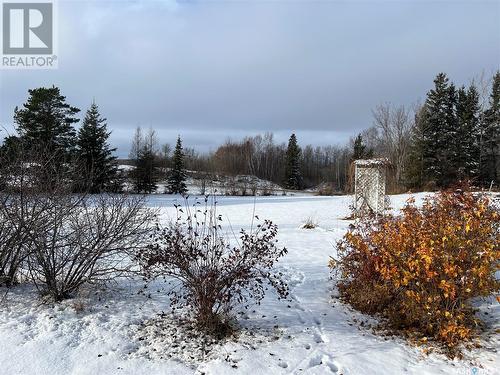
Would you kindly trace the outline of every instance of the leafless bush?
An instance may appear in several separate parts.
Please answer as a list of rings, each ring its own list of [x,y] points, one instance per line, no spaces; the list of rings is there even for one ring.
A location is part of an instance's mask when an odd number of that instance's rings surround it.
[[[200,195],[204,195],[206,194],[207,186],[208,174],[206,173],[202,173],[200,177],[199,176],[198,185],[197,183]]]
[[[41,160],[39,151],[32,148],[30,152],[26,151],[21,143],[17,143],[9,148],[10,153],[4,152],[0,153],[0,181],[2,181],[0,189],[0,285],[12,286],[18,279],[19,271],[31,249],[32,244],[29,235],[30,228],[37,228],[39,217],[44,208],[31,204],[34,190],[40,187],[49,185],[47,176],[43,172],[43,165],[53,158],[46,156],[45,160]]]
[[[39,226],[31,232],[32,249],[28,258],[30,274],[37,287],[48,294],[56,300],[61,300],[72,296],[83,284],[109,280],[130,271],[132,264],[131,259],[136,250],[144,246],[149,230],[149,223],[154,213],[145,208],[143,198],[114,195],[82,196],[69,195],[57,196],[44,197],[42,204],[47,208]]]
[[[240,194],[241,196],[245,196],[249,195],[250,191],[249,191],[247,182],[242,182],[240,185]]]
[[[18,212],[19,206],[12,197],[4,193],[0,193],[0,281],[0,285],[10,286],[15,283],[18,271],[28,252],[26,236],[19,222],[12,219],[21,213]]]
[[[314,229],[319,226],[318,225],[317,221],[313,218],[312,217],[308,217],[304,222],[302,226],[300,227],[303,229]]]
[[[61,160],[46,149],[25,149],[21,143],[8,161],[5,157],[0,164],[0,176],[8,182],[0,194],[0,282],[11,284],[15,281],[17,271],[22,268],[39,289],[57,300],[72,296],[83,283],[108,280],[121,274],[131,268],[133,255],[139,247],[144,246],[154,212],[145,208],[143,198],[114,195],[100,195],[72,194],[74,184],[78,182],[73,173],[74,168],[71,162]]]
[[[338,193],[335,189],[334,185],[331,183],[323,183],[325,184],[321,184],[318,190],[317,195],[324,196],[331,196],[336,194],[337,193]]]
[[[225,184],[225,194],[231,196],[235,196],[239,195],[238,188],[236,181],[237,180],[233,177],[229,177],[226,183]]]
[[[274,189],[270,183],[266,183],[261,190],[261,196],[268,196],[275,195],[275,193]]]
[[[252,196],[256,196],[257,194],[258,186],[256,182],[255,181],[251,183],[250,188],[251,194]]]
[[[269,284],[275,288],[280,298],[287,297],[288,288],[280,273],[272,272],[273,265],[288,251],[284,248],[280,249],[276,245],[277,226],[267,220],[249,232],[241,230],[238,245],[233,247],[221,233],[221,225],[222,217],[216,213],[216,204],[206,197],[204,205],[198,201],[191,207],[187,203],[185,208],[177,207],[178,215],[176,221],[164,228],[158,224],[153,242],[146,251],[138,252],[137,258],[147,279],[158,277],[169,277],[177,282],[169,293],[174,307],[188,307],[195,315],[196,321],[201,329],[211,334],[223,334],[230,327],[229,320],[231,311],[240,304],[247,308],[252,300],[260,303]]]

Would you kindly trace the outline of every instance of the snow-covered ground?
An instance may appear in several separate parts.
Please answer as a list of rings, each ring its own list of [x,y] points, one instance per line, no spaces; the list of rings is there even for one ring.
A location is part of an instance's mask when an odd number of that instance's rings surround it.
[[[410,346],[401,339],[378,336],[370,329],[374,321],[342,304],[334,296],[328,265],[329,256],[336,254],[334,243],[344,235],[350,222],[344,219],[348,214],[352,197],[330,197],[296,196],[292,197],[219,197],[219,211],[237,234],[239,228],[249,228],[253,213],[262,218],[268,218],[278,224],[280,245],[287,247],[290,252],[278,263],[291,284],[291,301],[279,301],[270,293],[260,305],[238,317],[246,331],[237,342],[229,342],[218,348],[204,361],[194,362],[179,361],[179,357],[189,358],[189,347],[172,347],[161,342],[171,342],[169,337],[156,343],[149,337],[144,338],[144,323],[169,309],[168,301],[161,293],[157,293],[158,285],[150,285],[151,299],[136,293],[144,284],[139,280],[122,281],[109,291],[96,290],[85,292],[79,298],[59,304],[43,304],[30,286],[20,286],[5,294],[6,289],[0,289],[0,375],[29,374],[45,375],[74,374],[217,374],[352,374],[356,375],[375,374],[391,375],[408,374],[499,374],[500,363],[498,335],[483,342],[483,347],[467,354],[465,360],[449,360],[438,354],[424,355],[421,349]],[[160,208],[162,221],[174,216],[173,202],[178,198],[161,194],[149,197],[148,205]],[[481,303],[481,314],[498,331],[500,320],[500,305],[492,299]],[[401,207],[408,195],[391,196],[392,207]],[[309,217],[320,225],[315,229],[300,229],[301,225]]]

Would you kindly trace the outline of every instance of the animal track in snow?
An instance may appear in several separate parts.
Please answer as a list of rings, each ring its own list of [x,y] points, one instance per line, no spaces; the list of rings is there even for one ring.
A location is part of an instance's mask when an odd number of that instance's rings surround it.
[[[324,343],[324,341],[321,335],[317,333],[315,333],[313,337],[315,342],[315,343],[319,344],[320,343]]]
[[[288,368],[288,364],[285,362],[279,362],[278,365],[283,368],[286,369],[284,368]]]
[[[327,367],[330,371],[335,373],[338,372],[338,368],[333,362],[331,357],[325,354],[319,354],[313,357],[312,357],[309,363],[309,368],[311,368],[319,366]]]

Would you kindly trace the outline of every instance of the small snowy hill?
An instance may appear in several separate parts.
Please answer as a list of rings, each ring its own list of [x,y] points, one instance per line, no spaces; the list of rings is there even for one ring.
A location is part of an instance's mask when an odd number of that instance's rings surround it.
[[[292,192],[284,189],[279,185],[270,181],[264,180],[252,175],[244,175],[228,176],[220,174],[214,174],[203,172],[186,170],[187,176],[188,177],[186,183],[189,195],[202,195],[207,194],[237,196],[251,196],[255,195],[262,196],[283,195],[312,194],[314,191],[306,192]],[[166,193],[166,179],[164,178],[158,182],[158,187],[156,193],[161,194]],[[118,166],[119,170],[126,174],[135,168],[134,166],[122,164]],[[130,180],[126,184],[126,191],[131,189]],[[169,170],[161,170],[165,176]]]

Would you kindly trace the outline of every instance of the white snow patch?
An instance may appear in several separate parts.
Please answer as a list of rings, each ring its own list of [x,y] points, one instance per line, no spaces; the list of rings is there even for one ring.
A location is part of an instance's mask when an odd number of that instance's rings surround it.
[[[349,215],[350,196],[323,197],[296,196],[292,197],[219,197],[219,212],[230,221],[235,233],[241,228],[250,228],[253,214],[272,220],[279,225],[279,244],[290,251],[278,264],[290,284],[291,301],[279,301],[270,293],[260,305],[238,314],[238,321],[243,329],[240,339],[227,341],[214,348],[213,354],[200,361],[187,361],[194,349],[188,346],[182,351],[170,351],[172,339],[164,336],[174,333],[153,325],[144,331],[145,325],[161,313],[169,311],[169,301],[159,289],[164,285],[158,282],[149,286],[150,298],[137,293],[143,286],[142,280],[122,281],[111,292],[90,288],[78,298],[59,304],[43,304],[33,288],[26,286],[15,287],[4,296],[6,289],[0,289],[0,374],[13,375],[178,374],[341,374],[348,375],[453,374],[464,375],[473,374],[472,368],[477,367],[476,375],[497,374],[500,367],[498,335],[490,337],[481,348],[467,354],[467,360],[449,360],[438,354],[424,355],[419,348],[411,347],[401,339],[377,336],[369,329],[376,321],[345,306],[336,299],[327,265],[330,256],[336,256],[334,245],[345,233],[351,221],[341,219]],[[148,204],[159,208],[162,220],[166,221],[176,214],[172,205],[179,197],[164,195],[149,196]],[[493,298],[478,303],[483,317],[497,330],[500,322],[500,306]],[[299,229],[306,217],[314,217],[321,225],[314,230]],[[391,205],[399,210],[409,195],[391,196]],[[152,348],[167,355],[148,355],[144,341]],[[142,341],[137,338],[148,332],[149,336]],[[415,196],[420,203],[424,194]]]

